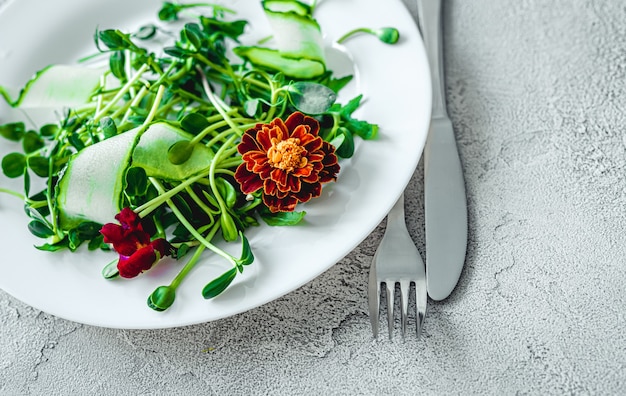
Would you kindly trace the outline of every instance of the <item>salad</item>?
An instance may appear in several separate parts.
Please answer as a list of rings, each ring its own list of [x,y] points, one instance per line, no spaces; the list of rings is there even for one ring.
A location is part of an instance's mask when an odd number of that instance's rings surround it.
[[[207,299],[221,294],[255,257],[244,231],[262,221],[275,227],[296,225],[307,215],[300,205],[320,195],[324,184],[337,181],[342,159],[354,155],[354,138],[375,139],[378,126],[352,117],[362,98],[358,95],[346,103],[336,103],[337,94],[350,80],[352,76],[337,76],[326,66],[321,29],[314,17],[315,5],[292,0],[267,0],[260,2],[273,31],[271,36],[252,47],[239,44],[249,22],[237,19],[234,11],[217,4],[185,4],[163,3],[156,22],[129,33],[114,29],[94,31],[96,53],[77,65],[52,65],[38,72],[17,94],[2,86],[0,93],[13,108],[50,107],[63,109],[62,117],[31,131],[23,121],[0,125],[0,134],[6,139],[21,143],[22,149],[2,157],[2,171],[7,177],[23,179],[23,192],[0,187],[0,191],[23,201],[29,218],[28,229],[43,242],[36,248],[47,251],[109,250],[113,259],[102,270],[103,278],[132,278],[152,268],[165,257],[184,262],[178,275],[167,285],[158,287],[148,298],[147,305],[160,312],[173,305],[178,287],[203,254],[217,254],[232,265],[230,269],[206,284],[201,293]],[[374,29],[365,28],[345,33],[340,42],[357,33],[374,34],[387,44],[398,41],[398,31],[392,28]],[[217,239],[240,244],[240,254],[235,256],[216,246]],[[44,181],[44,189],[34,189],[36,177]]]

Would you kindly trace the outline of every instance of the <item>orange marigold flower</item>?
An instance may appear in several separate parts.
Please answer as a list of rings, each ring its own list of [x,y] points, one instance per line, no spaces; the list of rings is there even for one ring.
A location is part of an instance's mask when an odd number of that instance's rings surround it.
[[[259,124],[245,132],[237,149],[242,156],[243,162],[236,170],[235,178],[240,185],[243,193],[248,194],[263,189],[263,201],[271,212],[286,212],[293,211],[299,202],[306,202],[321,194],[322,184],[331,181],[335,181],[340,168],[334,147],[317,135],[320,127],[318,121],[299,112],[294,112],[283,122],[279,117],[267,124]]]

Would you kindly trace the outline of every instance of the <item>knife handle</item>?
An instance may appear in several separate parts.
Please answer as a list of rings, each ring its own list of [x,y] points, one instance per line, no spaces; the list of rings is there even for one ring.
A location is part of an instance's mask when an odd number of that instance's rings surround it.
[[[443,53],[442,26],[441,20],[442,16],[442,0],[417,0],[417,9],[418,23],[423,39],[429,63],[431,75],[433,96],[432,109],[432,117],[439,117],[447,116],[445,96],[445,86],[443,66]]]

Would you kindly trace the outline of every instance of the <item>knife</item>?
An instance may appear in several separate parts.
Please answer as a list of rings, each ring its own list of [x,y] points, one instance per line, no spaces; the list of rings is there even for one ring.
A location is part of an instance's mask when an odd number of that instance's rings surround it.
[[[422,34],[431,71],[433,98],[431,124],[424,151],[424,186],[426,262],[427,289],[430,297],[434,300],[442,300],[449,296],[457,284],[464,265],[467,246],[467,206],[464,179],[453,128],[446,109],[445,88],[443,65],[442,20],[442,0],[417,0],[418,23]]]

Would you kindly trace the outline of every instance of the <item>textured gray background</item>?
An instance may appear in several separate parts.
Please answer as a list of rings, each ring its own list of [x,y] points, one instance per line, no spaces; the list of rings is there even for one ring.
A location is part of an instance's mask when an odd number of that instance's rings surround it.
[[[0,394],[274,394],[574,394],[611,395],[626,394],[626,301],[625,174],[626,6],[622,0],[445,0],[445,36],[447,95],[464,165],[469,203],[469,251],[460,283],[450,299],[437,303],[430,301],[424,339],[372,340],[367,311],[366,281],[370,263],[384,227],[384,222],[354,251],[321,276],[288,295],[255,310],[212,323],[159,331],[130,331],[95,328],[62,320],[30,308],[0,291]],[[407,195],[409,225],[417,245],[423,253],[422,168],[420,164]]]

